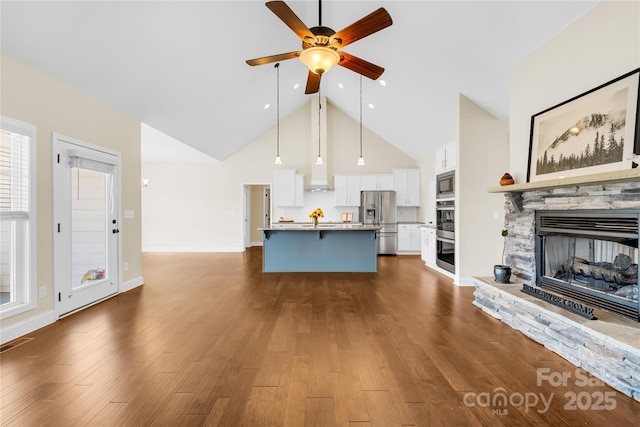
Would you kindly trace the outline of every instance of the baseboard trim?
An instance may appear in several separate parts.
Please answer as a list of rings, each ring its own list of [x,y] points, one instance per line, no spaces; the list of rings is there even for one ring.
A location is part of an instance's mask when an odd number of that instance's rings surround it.
[[[126,292],[140,286],[144,284],[144,280],[142,276],[139,276],[135,278],[122,283],[120,287],[119,292],[120,293]]]
[[[251,247],[258,246],[263,246],[263,241],[258,241],[254,242],[251,242]]]
[[[461,287],[473,286],[476,286],[476,282],[473,277],[465,277],[463,278],[458,278],[457,283],[455,281],[454,284]]]
[[[154,253],[152,252],[171,253],[173,252],[178,253],[183,253],[224,252],[243,252],[245,248],[241,247],[143,247],[141,252],[147,252]]]
[[[18,338],[51,324],[56,322],[58,319],[58,315],[52,310],[34,316],[7,326],[0,329],[0,343],[4,344]]]

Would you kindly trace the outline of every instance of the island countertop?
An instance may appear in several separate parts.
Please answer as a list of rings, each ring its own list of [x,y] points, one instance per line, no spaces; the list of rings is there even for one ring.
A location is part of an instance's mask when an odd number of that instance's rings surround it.
[[[261,231],[321,231],[330,230],[334,231],[336,230],[340,231],[359,230],[377,230],[381,227],[372,225],[354,224],[322,224],[322,223],[315,227],[310,223],[299,224],[279,224],[278,225],[264,228],[257,228]]]

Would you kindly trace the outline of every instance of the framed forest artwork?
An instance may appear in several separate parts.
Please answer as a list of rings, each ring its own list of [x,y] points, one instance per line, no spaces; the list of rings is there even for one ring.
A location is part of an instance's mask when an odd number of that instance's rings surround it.
[[[531,182],[629,169],[639,166],[633,156],[640,155],[640,122],[638,118],[639,110],[640,68],[628,73],[589,91],[532,116],[527,181]]]

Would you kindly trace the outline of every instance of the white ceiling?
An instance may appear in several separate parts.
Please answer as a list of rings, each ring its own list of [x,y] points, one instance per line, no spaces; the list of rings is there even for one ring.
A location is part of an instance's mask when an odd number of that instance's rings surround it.
[[[276,72],[273,64],[251,67],[244,60],[298,50],[301,43],[294,33],[259,1],[43,1],[1,1],[1,46],[2,50],[91,95],[183,143],[221,161],[276,124],[274,107],[264,110],[264,104],[276,104]],[[392,26],[346,47],[345,51],[386,68],[382,78],[389,84],[385,87],[366,78],[362,80],[364,104],[374,103],[375,109],[364,108],[365,126],[416,160],[455,139],[457,93],[461,93],[499,118],[508,117],[508,70],[595,5],[596,1],[323,1],[322,24],[338,31],[383,5],[394,21]],[[337,65],[323,77],[322,92],[334,106],[358,121],[359,113],[358,75]],[[304,92],[307,71],[297,59],[281,62],[281,120],[310,100]],[[293,11],[310,27],[318,25],[318,1],[286,1]],[[142,160],[161,152],[161,145],[145,144]]]

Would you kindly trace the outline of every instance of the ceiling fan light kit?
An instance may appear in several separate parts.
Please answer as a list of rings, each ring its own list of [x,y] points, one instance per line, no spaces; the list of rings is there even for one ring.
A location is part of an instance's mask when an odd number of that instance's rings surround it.
[[[316,47],[312,47],[305,50],[300,53],[300,60],[313,72],[320,75],[328,71],[332,67],[340,62],[340,56],[334,49],[318,46]]]
[[[321,76],[336,64],[374,80],[378,79],[384,72],[383,68],[362,59],[337,50],[392,25],[392,20],[385,8],[380,8],[348,26],[337,32],[328,27],[322,26],[322,2],[319,0],[319,26],[309,29],[289,7],[284,1],[269,1],[265,5],[288,26],[302,40],[302,50],[247,60],[248,65],[255,66],[299,57],[309,70],[305,94],[311,94],[319,92]]]

